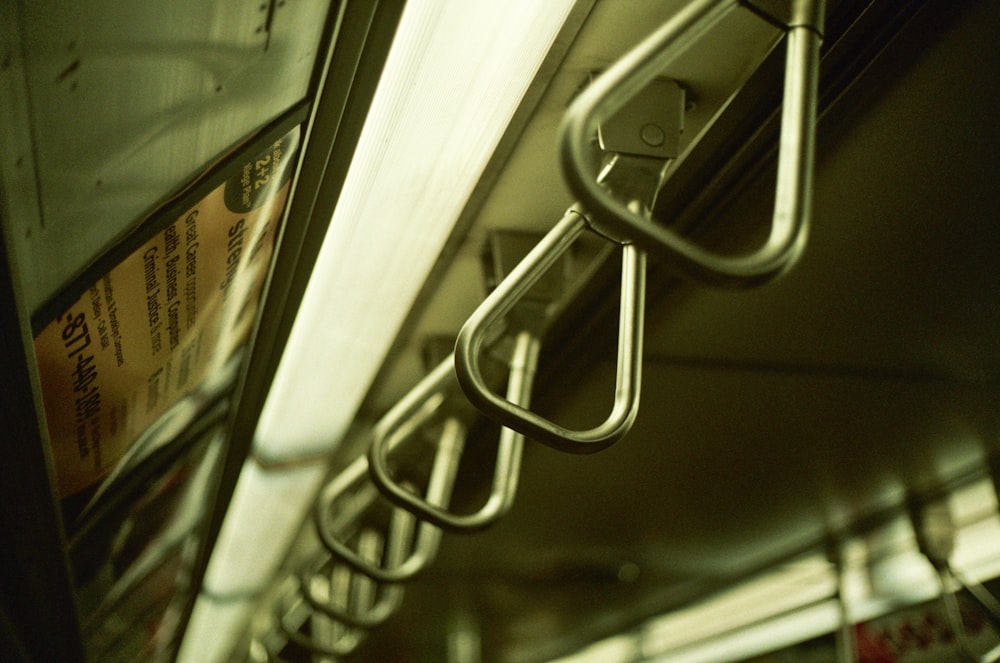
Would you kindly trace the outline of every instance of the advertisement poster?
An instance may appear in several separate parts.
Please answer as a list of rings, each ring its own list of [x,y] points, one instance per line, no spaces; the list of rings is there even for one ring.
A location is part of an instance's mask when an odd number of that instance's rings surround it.
[[[49,313],[48,321],[36,332],[35,345],[46,416],[60,495],[63,499],[106,480],[126,456],[135,463],[140,440],[159,429],[157,444],[169,442],[169,431],[187,425],[221,388],[228,388],[234,374],[231,359],[248,340],[270,264],[300,142],[298,125],[252,139],[236,159],[209,173],[156,217],[123,257],[90,270],[76,283],[78,293]]]

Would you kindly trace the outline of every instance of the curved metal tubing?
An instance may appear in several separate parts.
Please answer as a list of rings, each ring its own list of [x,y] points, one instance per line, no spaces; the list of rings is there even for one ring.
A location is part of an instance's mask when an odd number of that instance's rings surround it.
[[[337,537],[326,524],[328,512],[337,499],[349,489],[358,485],[368,476],[367,459],[362,455],[324,487],[316,503],[314,514],[314,521],[319,539],[331,555],[343,562],[354,570],[382,583],[396,583],[411,578],[425,568],[435,558],[440,544],[441,530],[429,523],[421,523],[417,530],[416,539],[408,557],[397,564],[385,566],[366,560]]]
[[[294,608],[281,613],[276,620],[279,629],[288,641],[318,656],[328,656],[336,659],[347,655],[354,651],[364,638],[364,634],[356,631],[348,631],[334,643],[327,644],[318,642],[314,639],[299,632],[299,628],[292,627],[288,622],[288,616]],[[272,659],[279,662],[283,660],[278,654],[265,646],[265,650]],[[302,607],[300,602],[297,607]]]
[[[579,431],[568,429],[493,393],[484,380],[479,365],[479,357],[489,328],[511,310],[528,290],[565,251],[587,226],[589,221],[576,209],[571,208],[559,222],[486,298],[461,329],[456,342],[455,367],[460,386],[471,403],[489,417],[504,426],[555,449],[573,453],[590,453],[606,448],[623,437],[631,427],[638,410],[640,384],[645,287],[645,253],[631,245],[623,246],[621,300],[616,387],[612,410],[606,421],[592,429]]]
[[[273,651],[271,647],[266,644],[258,637],[251,638],[251,649],[255,643],[258,645],[265,655],[267,663],[290,663],[288,660],[282,657],[277,653]],[[249,660],[258,660],[255,656]]]
[[[312,573],[303,573],[300,577],[301,592],[307,603],[316,611],[331,619],[355,628],[370,629],[382,624],[398,610],[403,600],[403,589],[398,583],[382,587],[378,600],[368,607],[363,608],[361,612],[340,606],[316,596],[311,583]],[[415,527],[415,518],[403,509],[395,509],[391,521],[385,553],[385,562],[388,567],[395,567],[403,562]]]
[[[453,377],[454,359],[449,357],[415,389],[418,396],[400,404],[405,406],[395,408],[383,418],[384,426],[374,437],[368,453],[369,469],[372,480],[388,499],[422,519],[448,530],[466,532],[480,530],[494,523],[507,512],[513,503],[519,480],[524,441],[524,436],[506,427],[501,428],[490,494],[480,510],[472,514],[454,514],[446,508],[447,500],[423,499],[394,480],[388,466],[388,451],[403,434],[403,424],[413,417],[420,405],[420,397],[428,395],[441,388]],[[525,407],[529,404],[531,389],[540,343],[534,335],[523,331],[516,336],[508,381],[507,398],[513,403]],[[443,429],[435,459],[435,467],[440,463],[456,470],[462,453],[465,431],[458,429],[450,419]]]
[[[599,123],[610,116],[662,72],[663,68],[738,4],[735,0],[696,0],[605,71],[580,93],[565,115],[561,129],[561,159],[564,176],[570,189],[612,236],[624,236],[697,281],[724,287],[748,287],[764,283],[790,268],[804,250],[811,210],[820,34],[818,25],[807,23],[792,25],[787,32],[787,52],[775,205],[770,234],[766,242],[748,256],[721,256],[697,245],[663,225],[658,224],[615,199],[600,186],[587,165],[590,144]],[[819,20],[823,13],[823,0],[793,0],[798,18]]]
[[[348,655],[355,650],[362,640],[362,636],[355,634],[348,634],[335,643],[330,645],[322,644],[290,627],[283,620],[279,620],[280,627],[287,640],[315,655],[332,657],[336,659]],[[272,656],[277,656],[269,651]]]

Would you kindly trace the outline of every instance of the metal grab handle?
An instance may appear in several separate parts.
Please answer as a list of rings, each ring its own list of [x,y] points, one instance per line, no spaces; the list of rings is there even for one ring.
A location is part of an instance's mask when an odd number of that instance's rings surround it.
[[[480,510],[471,514],[454,514],[445,507],[446,503],[423,499],[394,480],[388,466],[388,450],[403,434],[403,425],[412,418],[427,398],[445,389],[454,377],[454,358],[449,356],[383,419],[368,451],[368,462],[372,480],[389,500],[426,521],[452,531],[476,531],[491,525],[506,513],[512,504],[519,480],[524,436],[508,428],[501,428],[490,494]],[[515,404],[528,406],[540,342],[533,334],[522,330],[516,337],[508,381],[507,397]],[[459,431],[447,422],[435,458],[435,464],[442,462],[457,465],[462,453],[464,431]]]
[[[251,638],[249,649],[249,654],[250,658],[248,660],[254,663],[289,663],[288,660],[276,653],[270,644],[266,643],[260,636],[255,636]],[[259,655],[262,651],[264,658],[260,660]]]
[[[818,25],[823,13],[823,0],[793,0],[793,20],[787,30],[787,51],[775,204],[770,235],[764,244],[750,255],[725,257],[692,243],[667,227],[653,222],[614,198],[599,185],[587,165],[590,143],[599,123],[608,118],[661,72],[666,65],[737,5],[736,0],[697,0],[689,5],[606,70],[580,93],[566,112],[561,129],[561,163],[568,186],[600,224],[615,236],[625,237],[654,254],[658,254],[684,274],[704,283],[730,287],[747,287],[764,283],[785,271],[799,258],[805,245],[811,211],[820,34]]]
[[[645,287],[645,254],[630,244],[623,247],[622,276],[616,387],[612,410],[606,421],[592,429],[578,431],[565,428],[519,405],[493,394],[483,378],[478,360],[489,328],[511,310],[530,288],[569,247],[588,225],[588,221],[578,209],[571,208],[564,216],[487,297],[462,327],[456,342],[455,367],[460,386],[470,402],[482,412],[502,425],[546,445],[565,452],[588,453],[603,449],[622,438],[630,429],[638,410],[640,384]]]
[[[317,656],[331,657],[338,659],[349,654],[354,651],[364,638],[364,634],[357,631],[347,631],[332,643],[322,643],[300,632],[301,626],[293,627],[289,622],[289,616],[296,612],[302,613],[307,608],[302,596],[295,595],[296,602],[287,610],[280,613],[277,617],[277,625],[287,641]],[[270,659],[278,663],[284,663],[284,659],[265,645],[265,649]],[[354,597],[355,602],[363,597]],[[351,582],[348,576],[347,583]]]
[[[429,523],[421,523],[417,530],[415,541],[409,555],[397,564],[382,565],[368,561],[345,544],[327,527],[326,520],[330,508],[347,490],[360,484],[368,475],[368,461],[362,455],[324,487],[316,503],[314,518],[317,533],[321,542],[331,555],[355,570],[377,581],[385,583],[396,583],[413,577],[431,563],[436,556],[440,544],[441,530]],[[450,485],[444,486],[447,482],[435,477],[432,472],[431,483],[450,490]],[[435,467],[436,472],[448,469]],[[429,498],[439,499],[430,494]]]
[[[301,592],[307,603],[316,611],[331,619],[355,628],[370,629],[380,625],[393,615],[400,606],[403,598],[403,589],[398,583],[382,587],[378,600],[361,612],[339,606],[316,595],[311,584],[313,573],[303,573],[300,577]],[[415,518],[409,513],[400,509],[395,509],[391,518],[385,553],[385,564],[390,567],[398,566],[403,562],[415,528]]]

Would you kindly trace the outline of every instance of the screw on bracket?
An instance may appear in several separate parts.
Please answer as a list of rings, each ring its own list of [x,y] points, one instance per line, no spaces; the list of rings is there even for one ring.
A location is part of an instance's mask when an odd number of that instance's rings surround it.
[[[680,136],[683,131],[685,106],[685,91],[675,80],[660,78],[653,81],[610,118],[598,126],[598,138],[601,149],[606,152],[624,155],[670,159],[678,157],[680,147]]]

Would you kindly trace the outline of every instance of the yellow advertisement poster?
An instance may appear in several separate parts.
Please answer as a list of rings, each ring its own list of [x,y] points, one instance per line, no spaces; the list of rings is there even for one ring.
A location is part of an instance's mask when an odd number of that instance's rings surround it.
[[[290,186],[291,173],[299,143],[298,126],[276,140],[262,144],[226,170],[228,178],[172,216],[129,255],[92,280],[88,288],[36,334],[35,342],[46,417],[61,498],[70,496],[107,478],[144,432],[176,412],[181,402],[188,417],[196,415],[199,399],[218,389],[229,358],[247,342],[275,245],[275,240]]]

